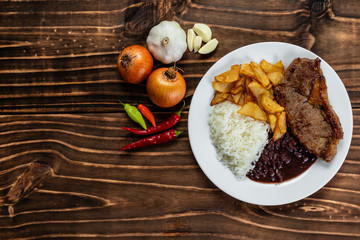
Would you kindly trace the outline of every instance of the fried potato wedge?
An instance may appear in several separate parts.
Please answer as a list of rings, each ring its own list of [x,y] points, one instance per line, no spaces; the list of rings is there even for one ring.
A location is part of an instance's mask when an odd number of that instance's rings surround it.
[[[235,94],[231,94],[232,98],[234,103],[239,104],[239,102],[243,94],[243,91],[241,91]]]
[[[215,105],[223,101],[228,97],[229,93],[224,93],[216,91],[214,95],[214,97],[211,102],[211,106]]]
[[[231,94],[236,94],[243,91],[244,89],[244,85],[240,85],[236,86],[236,83],[235,86],[231,89],[230,93],[231,91]]]
[[[273,133],[275,129],[277,124],[277,118],[276,116],[272,114],[268,114],[268,118],[271,129],[271,130]]]
[[[245,103],[245,94],[243,94],[245,93],[241,94],[241,96],[237,104],[241,106],[243,106]]]
[[[255,81],[256,80],[252,80],[250,77],[246,77],[245,80],[245,89],[248,93],[250,90],[248,86],[251,82]]]
[[[253,96],[251,92],[246,91],[244,94],[244,104],[248,103],[249,102],[256,102],[256,98]]]
[[[284,74],[285,70],[284,66],[281,60],[280,60],[273,65],[280,69],[282,74]]]
[[[269,90],[266,89],[256,81],[253,81],[248,84],[248,88],[252,93],[255,97],[255,98],[259,99],[261,95],[266,95],[270,97],[271,96],[272,96]]]
[[[271,72],[267,74],[267,75],[273,86],[276,86],[282,82],[283,78],[283,74],[280,72]]]
[[[242,106],[242,108],[237,112],[243,115],[251,117],[254,119],[262,121],[266,121],[267,120],[267,116],[265,112],[255,103],[253,102],[249,102]]]
[[[225,100],[229,101],[233,103],[235,103],[233,98],[231,94],[228,94],[227,98]]]
[[[285,134],[287,132],[286,115],[285,111],[281,111],[283,112],[277,114],[277,122],[274,130],[273,131],[273,140],[275,141],[282,138]]]
[[[240,73],[246,76],[251,78],[255,78],[256,76],[251,66],[249,65],[251,64],[245,63],[247,64],[242,64],[240,69]]]
[[[260,103],[266,112],[274,114],[275,113],[276,113],[284,111],[284,107],[283,107],[276,102],[276,101],[272,99],[268,96],[266,95],[262,95],[261,98]]]
[[[273,132],[273,136],[272,138],[274,142],[282,138],[285,134],[280,132],[280,130],[278,126],[276,126],[275,130]]]
[[[236,94],[244,90],[245,86],[245,81],[246,77],[245,76],[241,76],[239,81],[236,81],[234,86],[231,90],[232,95],[233,94]]]
[[[237,69],[240,73],[241,65],[239,64],[234,64],[236,65],[232,65],[231,68],[232,69]]]
[[[281,69],[263,59],[260,63],[261,68],[265,71],[264,72],[268,74],[268,73],[275,72],[280,72],[281,74]]]
[[[277,125],[279,129],[280,133],[282,133],[283,134],[287,132],[286,116],[286,115],[285,111],[284,111],[279,114],[278,113],[278,118]]]
[[[266,74],[259,64],[258,64],[254,62],[250,62],[250,66],[251,66],[255,74],[256,78],[256,80],[260,82],[266,89],[270,83],[270,81]]]
[[[215,76],[215,80],[219,82],[225,83],[229,83],[237,81],[240,79],[240,67],[241,66],[232,68],[226,72],[219,75]]]
[[[217,92],[227,93],[231,91],[235,84],[232,82],[223,82],[213,81],[212,83],[214,90],[219,91]]]
[[[232,93],[230,94],[236,94],[243,91],[244,90],[244,86],[240,85],[241,86],[234,87],[232,88],[230,92]]]

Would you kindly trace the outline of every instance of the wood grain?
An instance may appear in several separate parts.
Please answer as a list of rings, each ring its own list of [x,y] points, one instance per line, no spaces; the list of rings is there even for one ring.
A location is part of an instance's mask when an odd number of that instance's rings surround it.
[[[212,239],[360,239],[360,102],[360,86],[357,78],[360,73],[360,43],[358,39],[360,26],[360,1],[343,1],[284,0],[278,1],[213,1],[195,0],[177,1],[163,0],[159,1],[111,0],[106,1],[80,0],[70,1],[58,0],[0,1],[0,198],[3,199],[18,178],[35,160],[51,164],[53,173],[37,188],[13,206],[13,216],[9,216],[9,205],[0,204],[0,239]],[[329,63],[340,76],[349,94],[353,109],[354,121],[353,137],[349,153],[341,169],[327,185],[309,197],[295,203],[270,207],[247,204],[228,196],[211,183],[197,164],[190,147],[187,131],[187,118],[192,95],[203,74],[219,59],[227,53],[244,45],[264,41],[279,41],[292,43],[313,51]],[[116,69],[116,57],[125,46],[135,44],[145,45],[146,36],[152,26],[164,19],[178,21],[185,30],[197,22],[207,23],[220,43],[216,51],[207,56],[186,52],[177,65],[184,70],[184,76],[187,82],[186,107],[180,123],[175,127],[185,132],[174,142],[127,152],[119,152],[120,147],[139,138],[121,130],[122,126],[136,127],[118,103],[119,99],[132,103],[143,103],[151,108],[159,122],[180,107],[165,109],[154,106],[147,97],[144,84],[132,85],[121,79]],[[155,62],[155,67],[163,66],[160,62]]]

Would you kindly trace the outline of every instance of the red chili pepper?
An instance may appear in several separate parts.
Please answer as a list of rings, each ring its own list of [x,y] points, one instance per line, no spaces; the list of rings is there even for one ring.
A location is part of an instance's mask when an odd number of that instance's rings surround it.
[[[145,146],[159,144],[168,142],[174,139],[181,134],[182,131],[174,130],[175,129],[170,129],[170,130],[163,132],[159,134],[148,137],[135,142],[129,144],[121,148],[120,151],[128,150],[143,147]]]
[[[177,112],[170,115],[167,119],[160,123],[155,127],[150,127],[146,129],[148,130],[140,130],[126,127],[122,127],[122,129],[127,130],[134,133],[138,135],[147,135],[157,133],[169,129],[177,123],[181,118],[181,113],[185,106],[185,100],[184,103],[181,109]]]
[[[137,107],[142,114],[143,114],[146,119],[148,119],[151,124],[155,127],[156,127],[156,124],[154,116],[150,110],[145,106],[143,104],[139,104]]]

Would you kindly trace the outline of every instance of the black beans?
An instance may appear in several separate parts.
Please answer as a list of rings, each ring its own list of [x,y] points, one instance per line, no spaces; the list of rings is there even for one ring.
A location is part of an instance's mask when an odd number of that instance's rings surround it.
[[[283,177],[279,170],[277,168],[275,171],[276,175],[278,178],[281,183],[283,181]]]
[[[276,141],[275,144],[275,149],[278,150],[279,150],[281,145],[281,141]]]
[[[288,152],[292,153],[294,150],[294,149],[287,145],[285,147]]]
[[[272,152],[269,152],[268,156],[269,160],[272,160],[274,155],[275,154],[271,151]]]
[[[273,168],[270,168],[269,174],[271,177],[275,176],[275,173]]]
[[[292,146],[296,146],[297,144],[296,140],[294,139],[296,138],[290,138],[289,140],[291,141],[289,142]]]
[[[292,141],[290,141],[288,146],[291,150],[296,151],[297,150],[295,146],[297,145],[295,144],[293,144]],[[293,139],[292,137],[291,139]]]
[[[295,136],[293,136],[289,130],[284,137],[274,142],[271,138],[265,147],[258,161],[254,165],[254,169],[248,172],[247,176],[251,179],[256,181],[265,182],[282,182],[286,180],[290,179],[300,174],[310,167],[316,159],[316,156],[308,152],[308,150],[300,143],[298,141]]]
[[[286,164],[288,164],[291,160],[291,158],[285,154],[284,153],[281,157],[281,161]]]
[[[267,164],[265,163],[269,162],[269,157],[265,155],[263,157],[262,155],[263,163]]]
[[[263,153],[262,154],[266,156],[268,155],[269,151],[268,149],[264,149]]]

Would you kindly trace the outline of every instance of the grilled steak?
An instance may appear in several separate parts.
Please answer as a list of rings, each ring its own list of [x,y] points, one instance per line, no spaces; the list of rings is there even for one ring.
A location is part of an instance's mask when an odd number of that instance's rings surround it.
[[[304,146],[311,152],[328,162],[332,160],[337,151],[337,145],[343,137],[342,127],[338,117],[331,107],[328,99],[326,82],[324,77],[320,68],[320,59],[316,59],[296,58],[285,71],[283,82],[275,88],[275,97],[279,104],[285,107],[288,125],[291,129],[293,133]]]

